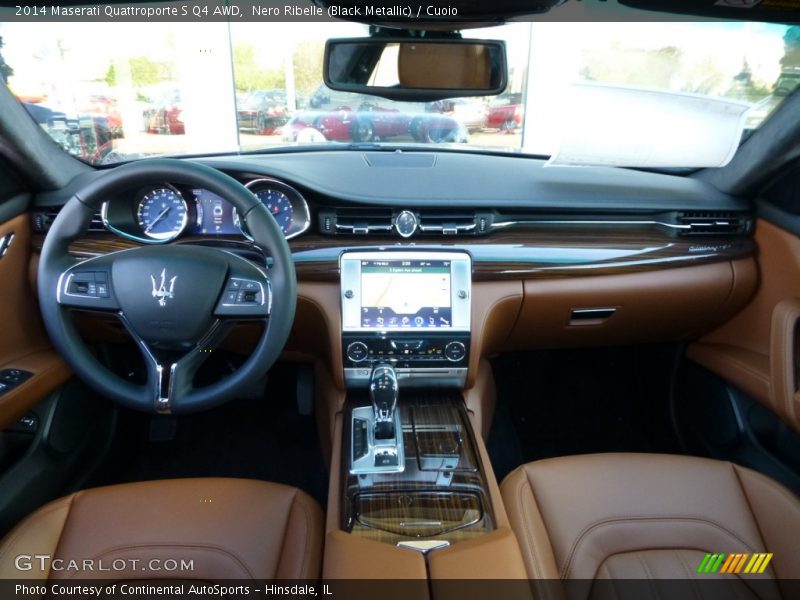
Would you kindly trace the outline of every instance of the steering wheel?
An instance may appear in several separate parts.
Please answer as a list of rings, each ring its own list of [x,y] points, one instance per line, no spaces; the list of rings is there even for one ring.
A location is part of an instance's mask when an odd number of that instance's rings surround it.
[[[281,353],[292,326],[296,304],[296,277],[290,250],[283,233],[265,206],[238,181],[216,170],[197,163],[173,159],[148,159],[116,167],[84,187],[67,202],[52,224],[43,245],[38,270],[39,299],[44,322],[53,343],[78,376],[103,395],[133,409],[150,412],[179,414],[210,408],[228,400],[263,377]],[[272,258],[269,270],[226,250],[187,244],[143,246],[114,252],[81,261],[69,255],[69,244],[87,233],[92,218],[106,200],[123,191],[165,181],[206,189],[232,203],[255,243]],[[74,310],[116,314],[142,352],[147,372],[146,385],[138,385],[120,377],[99,362],[82,340],[70,315]],[[211,385],[196,388],[192,382],[200,366],[235,324],[245,321],[261,321],[265,327],[254,351],[237,370]]]

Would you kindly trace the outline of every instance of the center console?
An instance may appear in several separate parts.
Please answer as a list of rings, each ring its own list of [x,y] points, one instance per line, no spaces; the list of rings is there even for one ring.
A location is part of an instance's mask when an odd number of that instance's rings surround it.
[[[323,577],[335,579],[371,578],[449,580],[467,577],[513,579],[526,577],[519,548],[510,526],[482,437],[475,434],[471,422],[481,416],[468,411],[464,394],[475,396],[477,389],[465,390],[471,349],[472,301],[472,260],[468,253],[451,249],[425,251],[412,247],[394,247],[380,250],[346,252],[340,258],[343,370],[348,395],[337,406],[334,428],[334,460],[330,485]]]
[[[460,393],[466,381],[470,342],[471,294],[471,257],[466,252],[387,250],[371,252],[349,252],[341,256],[342,339],[345,378],[349,391],[344,431],[341,529],[360,536],[425,552],[490,531],[493,527],[491,503]]]
[[[342,344],[345,380],[349,388],[363,388],[368,384],[373,366],[383,363],[391,364],[402,387],[463,387],[466,380],[470,343],[471,283],[472,262],[469,254],[462,252],[386,251],[376,252],[351,252],[343,254],[340,260],[342,304]]]

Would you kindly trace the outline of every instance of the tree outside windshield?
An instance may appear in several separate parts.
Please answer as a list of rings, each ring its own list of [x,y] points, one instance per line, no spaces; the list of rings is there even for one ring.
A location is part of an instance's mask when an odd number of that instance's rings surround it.
[[[479,148],[550,156],[559,147],[559,124],[570,118],[563,108],[573,82],[590,82],[733,99],[749,103],[744,130],[755,130],[800,83],[800,27],[752,23],[522,23],[465,32],[470,36],[505,40],[508,49],[509,87],[500,97],[460,98],[428,103],[399,102],[330,90],[322,84],[323,49],[326,38],[367,35],[364,25],[344,23],[93,23],[82,24],[30,23],[0,24],[0,74],[34,119],[64,150],[90,163],[105,164],[147,156],[255,151],[289,145],[357,144],[365,143]]]

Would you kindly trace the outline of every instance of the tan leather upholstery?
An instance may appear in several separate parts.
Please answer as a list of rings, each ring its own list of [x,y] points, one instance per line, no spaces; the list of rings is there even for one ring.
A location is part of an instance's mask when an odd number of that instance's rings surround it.
[[[800,527],[800,500],[777,483],[753,471],[726,462],[680,456],[637,454],[598,454],[544,460],[522,466],[507,476],[500,489],[531,578],[559,579],[626,578],[684,578],[694,576],[706,552],[772,552],[774,558],[762,578],[800,578],[800,555],[796,550]]]
[[[796,393],[794,361],[795,324],[800,314],[800,237],[760,218],[756,223],[755,238],[758,249],[759,284],[756,294],[745,308],[715,330],[689,346],[686,353],[689,358],[723,378],[772,410],[796,430],[800,430],[800,394]]]
[[[53,502],[33,513],[8,535],[0,548],[0,578],[88,578],[112,576],[119,580],[170,576],[179,579],[299,579],[320,577],[322,550],[323,516],[320,507],[304,492],[288,486],[258,481],[216,478],[202,478],[125,484],[82,491]],[[54,560],[63,559],[63,563],[55,563],[59,568],[41,570],[35,561],[33,570],[19,571],[14,564],[18,555],[48,555]],[[168,572],[143,572],[141,568],[153,559],[162,561],[155,566],[162,568],[171,567],[167,560],[193,561],[193,568]],[[83,571],[84,560],[102,561],[106,566],[114,564],[125,567],[108,572],[97,571],[97,564]],[[66,568],[71,559],[77,560],[80,570]]]
[[[0,239],[13,235],[13,240],[5,255],[0,256],[0,281],[15,283],[0,285],[0,323],[4,324],[0,338],[0,370],[13,368],[26,370],[34,374],[30,379],[0,396],[0,428],[8,425],[67,381],[71,373],[65,362],[51,349],[41,322],[33,287],[25,284],[30,281],[28,270],[31,263],[31,236],[30,215],[22,214],[0,225]]]

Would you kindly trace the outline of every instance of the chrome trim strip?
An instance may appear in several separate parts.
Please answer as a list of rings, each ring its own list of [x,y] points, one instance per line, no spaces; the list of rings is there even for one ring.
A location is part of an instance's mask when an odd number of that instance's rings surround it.
[[[466,383],[468,367],[450,368],[443,367],[435,368],[395,368],[398,382],[403,382],[402,389],[419,386],[427,386],[434,384],[454,388],[463,389]],[[348,386],[359,387],[369,382],[372,366],[368,364],[364,366],[344,368],[345,381]]]
[[[450,546],[450,542],[447,540],[406,540],[404,541],[397,542],[397,547],[404,548],[422,553],[423,554],[439,549],[445,548]]]
[[[572,315],[583,315],[602,314],[606,314],[610,313],[610,315],[616,313],[617,308],[613,307],[608,307],[604,308],[598,308],[576,309],[572,309],[571,312]]]
[[[524,220],[495,222],[490,225],[491,229],[496,229],[522,225],[625,225],[648,226],[658,226],[671,229],[686,230],[691,230],[692,225],[682,225],[652,220],[577,220],[528,219]]]

